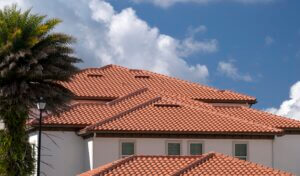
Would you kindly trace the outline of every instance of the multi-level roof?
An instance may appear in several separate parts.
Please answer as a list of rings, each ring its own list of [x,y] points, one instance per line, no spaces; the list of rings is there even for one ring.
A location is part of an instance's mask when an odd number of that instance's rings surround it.
[[[75,93],[76,97],[69,109],[56,115],[49,115],[42,119],[44,127],[71,127],[80,130],[80,135],[87,135],[93,133],[120,133],[174,134],[211,134],[244,135],[269,135],[282,134],[287,131],[294,130],[300,130],[300,121],[298,121],[274,115],[247,107],[239,106],[235,103],[231,105],[226,104],[220,105],[223,100],[235,101],[240,100],[251,102],[254,98],[226,91],[221,92],[215,89],[193,83],[191,83],[146,71],[132,70],[122,67],[112,65],[97,69],[90,69],[84,70],[76,75],[70,83],[61,83]],[[218,104],[211,104],[199,100],[209,100],[220,101]],[[37,121],[32,121],[30,125],[35,126]],[[137,75],[141,77],[137,79]]]
[[[208,175],[238,175],[251,176],[249,175],[262,176],[268,175],[277,176],[291,176],[292,174],[278,170],[266,167],[262,165],[256,164],[246,161],[241,160],[228,156],[218,153],[212,153],[196,156],[133,156],[110,163],[90,171],[81,174],[78,176],[95,176],[126,175],[153,175],[176,176]]]

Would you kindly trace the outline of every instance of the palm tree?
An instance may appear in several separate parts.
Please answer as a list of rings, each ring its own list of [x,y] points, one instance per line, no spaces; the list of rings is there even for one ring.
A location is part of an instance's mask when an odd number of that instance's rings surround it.
[[[14,5],[0,10],[0,118],[3,122],[5,127],[0,136],[0,175],[11,176],[24,176],[32,174],[34,167],[34,159],[31,147],[28,141],[28,137],[26,133],[26,122],[39,97],[43,97],[47,104],[46,111],[55,113],[66,107],[68,102],[73,95],[70,91],[59,84],[62,81],[69,81],[72,75],[78,71],[77,67],[74,65],[82,60],[75,57],[73,49],[69,46],[75,41],[72,37],[62,33],[52,32],[55,26],[61,22],[59,19],[46,19],[46,16],[34,14],[29,10],[23,12]]]

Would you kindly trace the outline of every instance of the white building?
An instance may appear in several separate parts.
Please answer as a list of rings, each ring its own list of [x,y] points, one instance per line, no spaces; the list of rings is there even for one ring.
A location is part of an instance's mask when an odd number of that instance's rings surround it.
[[[226,90],[221,90],[172,78],[147,71],[129,69],[114,65],[111,65],[96,69],[86,69],[75,75],[71,82],[62,84],[76,94],[69,110],[61,113],[57,116],[49,115],[43,119],[43,130],[45,134],[42,137],[42,161],[46,163],[41,166],[42,171],[49,176],[64,175],[76,175],[129,155],[191,155],[205,153],[213,151],[229,155],[300,175],[300,122],[286,118],[277,116],[250,108],[252,104],[256,103],[256,98]],[[33,121],[31,125],[33,127],[30,133],[30,142],[36,145],[37,141],[36,128],[37,124]]]

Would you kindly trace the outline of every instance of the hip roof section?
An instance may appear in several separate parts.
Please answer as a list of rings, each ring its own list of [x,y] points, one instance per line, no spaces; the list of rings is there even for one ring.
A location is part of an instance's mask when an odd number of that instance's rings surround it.
[[[209,102],[228,102],[247,103],[251,104],[256,103],[256,98],[246,95],[227,90],[221,90],[203,85],[182,80],[159,74],[143,70],[136,70],[114,65],[108,65],[103,67],[86,69],[74,75],[71,81],[67,82],[61,82],[62,85],[72,91],[76,97],[82,99],[86,98],[93,99],[112,99],[124,96],[134,91],[145,87],[162,92],[184,96],[193,99]]]

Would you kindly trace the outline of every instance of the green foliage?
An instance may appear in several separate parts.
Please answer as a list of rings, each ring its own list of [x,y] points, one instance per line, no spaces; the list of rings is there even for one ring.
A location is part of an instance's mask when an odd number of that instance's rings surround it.
[[[1,112],[1,114],[5,114],[5,120],[9,118],[15,120],[10,120],[4,121],[6,124],[7,130],[2,131],[0,135],[0,176],[4,176],[9,175],[9,176],[16,175],[20,176],[32,174],[34,167],[34,160],[32,151],[31,146],[28,141],[28,138],[26,134],[25,125],[24,125],[26,120],[27,119],[23,118],[27,116],[26,108],[21,106],[15,107],[11,107],[4,112]],[[13,129],[18,129],[16,131]],[[12,133],[11,130],[14,130]]]
[[[59,19],[48,19],[44,16],[33,14],[28,10],[23,12],[14,5],[0,10],[0,119],[5,123],[5,129],[0,134],[0,176],[25,176],[31,174],[34,167],[33,162],[34,160],[31,153],[31,148],[28,142],[25,127],[30,113],[30,109],[35,108],[35,104],[41,96],[47,103],[47,111],[55,113],[62,109],[67,108],[67,103],[73,95],[70,91],[62,86],[59,82],[64,81],[68,81],[74,73],[78,70],[74,64],[82,61],[73,55],[73,49],[69,46],[75,41],[71,36],[64,34],[51,31],[61,22]]]

